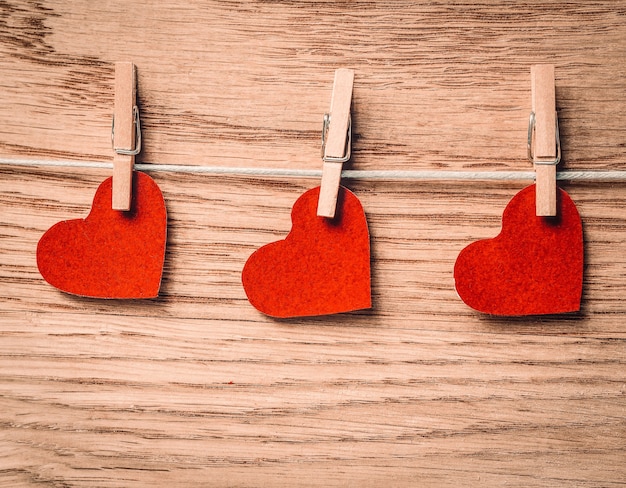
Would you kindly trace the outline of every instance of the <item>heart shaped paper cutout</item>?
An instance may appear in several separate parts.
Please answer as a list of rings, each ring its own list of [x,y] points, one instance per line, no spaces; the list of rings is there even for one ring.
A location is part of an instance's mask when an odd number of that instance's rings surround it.
[[[59,222],[50,228],[40,239],[37,249],[37,265],[43,278],[53,286],[68,293],[95,298],[123,298],[128,299],[157,297],[160,286],[165,253],[167,216],[163,197],[157,184],[146,174],[134,171],[131,210],[126,212],[112,209],[112,178],[106,179],[96,191],[91,211],[86,219],[77,219]]]
[[[335,219],[330,219],[316,216],[320,187],[305,192],[294,204],[291,214],[292,228],[286,239],[263,246],[252,254],[246,263],[242,273],[242,282],[249,301],[258,310],[270,316],[281,318],[324,315],[371,308],[370,259],[369,230],[363,209],[357,197],[347,189],[340,186]]]
[[[583,281],[583,236],[581,219],[574,203],[564,190],[557,189],[557,217],[539,217],[535,215],[535,184],[520,191],[508,204],[503,213],[501,233],[497,237],[472,243],[460,252],[455,265],[454,274],[458,294],[465,303],[476,310],[493,315],[516,316],[565,313],[579,311]]]

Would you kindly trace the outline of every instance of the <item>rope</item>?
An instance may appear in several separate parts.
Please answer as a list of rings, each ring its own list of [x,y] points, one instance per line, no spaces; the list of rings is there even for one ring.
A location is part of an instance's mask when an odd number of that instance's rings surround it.
[[[473,171],[419,170],[343,170],[341,178],[369,180],[535,180],[535,171]],[[164,172],[244,176],[314,178],[321,178],[323,170],[240,167],[206,166],[138,163],[134,166],[136,170],[151,172]],[[78,168],[113,169],[113,163],[80,161],[65,161],[0,158],[0,164],[9,166],[56,167]],[[576,171],[572,170],[557,172],[557,180],[580,181],[602,181],[606,180],[617,181],[626,181],[626,171],[613,170],[609,171]]]

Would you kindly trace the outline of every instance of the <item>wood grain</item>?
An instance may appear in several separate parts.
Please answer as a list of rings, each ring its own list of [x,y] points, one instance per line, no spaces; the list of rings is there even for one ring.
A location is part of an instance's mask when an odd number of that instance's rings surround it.
[[[354,77],[354,71],[346,68],[336,69],[327,130],[325,121],[322,148],[324,160],[317,211],[317,216],[331,218],[335,217],[339,187],[340,186],[344,159],[349,158],[351,150],[351,108]]]
[[[112,129],[112,140],[114,151],[112,181],[112,209],[127,211],[131,209],[133,172],[135,160],[135,155],[127,153],[136,151],[139,141],[136,141],[137,126],[134,124],[140,124],[140,119],[135,119],[136,95],[136,66],[131,62],[116,62],[115,67],[114,121],[115,125]]]
[[[371,233],[374,308],[367,311],[313,319],[272,320],[255,311],[246,300],[239,276],[246,259],[256,248],[287,235],[291,205],[319,180],[151,172],[163,192],[168,209],[168,238],[162,295],[147,301],[92,300],[68,296],[50,287],[37,272],[35,250],[38,239],[54,222],[87,216],[95,188],[111,173],[102,169],[0,166],[0,486],[117,487],[172,486],[425,486],[612,487],[626,484],[626,454],[626,183],[562,183],[581,212],[585,237],[584,295],[580,314],[505,320],[474,313],[455,296],[452,268],[459,251],[472,241],[497,235],[504,206],[525,183],[366,181],[347,181],[364,206]],[[526,157],[526,129],[531,104],[529,65],[544,62],[556,65],[556,91],[565,169],[623,169],[626,158],[626,1],[521,1],[505,8],[497,1],[418,2],[356,1],[147,2],[27,1],[0,1],[0,157],[112,161],[110,134],[115,60],[131,60],[137,65],[145,150],[137,160],[156,163],[320,169],[319,144],[322,116],[328,107],[336,67],[355,69],[353,169],[531,169]]]
[[[556,130],[558,122],[555,99],[555,78],[553,65],[533,65],[531,68],[533,133],[532,154],[536,175],[536,216],[557,216],[557,193],[556,164],[558,152],[557,145],[560,140]]]
[[[363,182],[352,187],[366,207],[372,237],[374,310],[307,320],[273,321],[261,315],[246,302],[239,273],[249,253],[288,232],[290,205],[311,182],[226,178],[219,182],[193,175],[156,175],[168,203],[170,229],[162,298],[145,302],[90,300],[67,296],[51,288],[37,276],[33,250],[41,233],[58,219],[84,216],[90,187],[95,187],[105,174],[71,177],[67,171],[33,170],[17,174],[5,168],[2,173],[2,313],[1,399],[3,410],[4,473],[24,480],[84,486],[136,486],[171,483],[209,485],[331,485],[376,486],[392,480],[398,485],[451,486],[463,479],[475,485],[560,486],[620,485],[624,476],[626,308],[623,301],[626,231],[624,185],[610,189],[586,184],[567,187],[583,215],[587,245],[585,296],[581,313],[562,317],[509,320],[490,318],[470,311],[455,295],[451,272],[457,252],[469,241],[496,234],[503,205],[520,187],[494,183],[487,186],[453,184],[440,188],[412,183]],[[69,184],[69,191],[54,199],[51,187]],[[33,182],[24,190],[17,184],[25,178]]]
[[[112,158],[109,133],[113,103],[114,61],[131,60],[137,65],[145,147],[141,161],[163,163],[318,168],[321,121],[331,95],[334,70],[339,67],[353,68],[356,76],[353,104],[354,169],[485,168],[526,168],[526,131],[531,104],[530,65],[545,62],[555,64],[557,101],[564,147],[564,167],[588,169],[620,168],[623,164],[626,117],[625,55],[626,3],[622,0],[549,2],[521,1],[504,9],[499,1],[421,2],[252,1],[243,3],[190,0],[184,3],[135,1],[96,3],[84,0],[32,2],[4,1],[0,48],[0,70],[3,74],[0,149],[6,156],[108,160]]]

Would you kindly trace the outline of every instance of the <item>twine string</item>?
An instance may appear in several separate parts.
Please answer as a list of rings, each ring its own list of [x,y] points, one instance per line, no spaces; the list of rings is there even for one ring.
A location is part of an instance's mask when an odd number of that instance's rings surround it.
[[[431,170],[343,170],[341,178],[365,180],[450,180],[454,181],[471,180],[535,180],[535,171],[483,171]],[[322,170],[293,169],[283,168],[206,166],[138,163],[134,166],[136,170],[148,172],[165,172],[222,175],[272,177],[317,178],[321,178]],[[99,169],[113,169],[112,163],[100,162],[0,158],[0,164],[11,166],[86,168]],[[617,181],[626,181],[626,171],[614,170],[609,171],[573,170],[557,172],[557,180],[580,181],[602,181],[606,180]]]

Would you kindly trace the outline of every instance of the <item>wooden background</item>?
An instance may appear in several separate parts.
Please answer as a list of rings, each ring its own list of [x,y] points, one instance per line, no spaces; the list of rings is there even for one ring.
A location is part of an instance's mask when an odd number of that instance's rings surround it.
[[[458,252],[472,241],[497,235],[504,206],[527,182],[345,181],[363,203],[371,231],[374,309],[322,318],[277,321],[264,316],[248,305],[239,276],[247,257],[259,246],[284,237],[290,228],[289,209],[301,193],[320,183],[315,179],[230,176],[151,172],[163,191],[169,214],[167,251],[161,297],[146,301],[105,301],[66,296],[43,281],[35,264],[37,239],[56,221],[87,216],[95,189],[111,170],[51,166],[52,161],[111,162],[114,61],[128,60],[137,64],[144,140],[140,162],[234,167],[320,169],[319,144],[322,115],[329,107],[334,69],[355,68],[353,169],[530,170],[525,147],[530,100],[530,64],[554,62],[563,152],[562,169],[624,170],[626,162],[626,1],[516,1],[174,1],[2,0],[0,12],[0,486],[109,487],[180,486],[555,486],[609,487],[626,485],[626,182],[564,183],[583,218],[586,248],[582,312],[566,316],[501,319],[481,315],[466,307],[455,294],[452,270]],[[12,164],[25,159],[40,161],[31,167]]]

